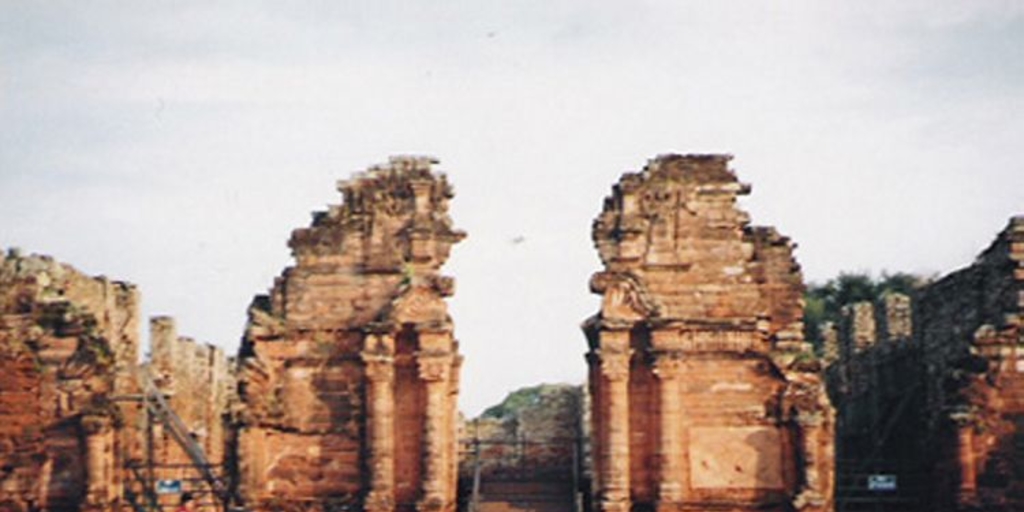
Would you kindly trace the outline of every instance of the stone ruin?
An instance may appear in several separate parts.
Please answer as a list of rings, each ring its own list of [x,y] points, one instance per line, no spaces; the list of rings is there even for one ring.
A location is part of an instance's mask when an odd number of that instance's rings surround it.
[[[897,476],[898,489],[888,508],[863,510],[903,510],[908,507],[939,511],[1024,511],[1024,434],[1024,302],[1024,217],[1015,217],[972,265],[917,289],[913,298],[897,294],[886,295],[879,304],[859,303],[847,308],[843,327],[826,327],[826,353],[836,354],[828,369],[829,388],[839,411],[837,444],[840,485],[837,500],[849,510],[857,510],[856,480],[871,472]]]
[[[240,393],[243,404],[238,431],[239,491],[253,510],[338,510],[448,512],[455,510],[457,467],[457,393],[461,358],[444,298],[454,293],[454,279],[438,274],[452,246],[466,235],[453,227],[447,209],[454,192],[444,176],[431,172],[435,159],[400,156],[338,185],[343,202],[313,216],[311,227],[294,230],[289,244],[297,262],[277,278],[269,295],[254,298],[240,354]]]
[[[139,353],[139,294],[134,286],[102,277],[89,277],[71,267],[44,256],[23,256],[11,250],[0,265],[0,381],[0,511],[59,510],[92,511],[129,510],[132,494],[142,499],[147,479],[196,480],[196,475],[186,454],[147,412],[141,399]],[[225,465],[230,433],[226,422],[234,386],[226,359],[220,350],[176,336],[171,318],[153,318],[152,356],[148,370],[158,376],[157,382],[217,467]],[[201,510],[217,510],[208,490],[198,483],[185,488],[199,495]],[[178,504],[168,496],[161,501],[166,506]]]
[[[11,249],[0,265],[0,450],[0,510],[14,512],[34,510],[66,510],[99,511],[113,510],[121,504],[126,475],[123,469],[129,459],[142,453],[138,431],[131,428],[139,417],[136,405],[116,401],[116,397],[138,393],[133,369],[138,356],[138,293],[133,286],[101,277],[93,278],[44,256],[23,256]]]
[[[581,386],[565,384],[544,384],[514,391],[500,404],[487,410],[479,417],[462,422],[460,431],[462,450],[460,458],[460,496],[464,509],[476,512],[506,512],[518,510],[543,511],[573,511],[583,504],[581,491],[589,477],[586,471],[586,392]]]
[[[591,290],[602,296],[601,310],[582,325],[590,346],[589,354],[596,508],[606,512],[698,510],[713,506],[716,510],[831,510],[833,412],[826,395],[818,361],[802,334],[802,276],[792,254],[793,244],[773,229],[749,226],[749,216],[736,207],[737,197],[750,191],[728,167],[728,155],[667,155],[651,160],[642,172],[623,174],[593,224],[593,239],[605,268],[591,277]]]
[[[826,372],[829,391],[837,410],[836,442],[837,508],[849,510],[874,510],[880,506],[904,507],[908,504],[906,496],[914,488],[924,485],[917,442],[906,442],[922,432],[919,418],[911,412],[920,409],[920,352],[913,347],[912,332],[913,311],[911,299],[902,293],[886,292],[876,303],[860,302],[844,306],[839,324],[827,323],[823,327],[823,355],[828,365]],[[871,475],[897,475],[897,490],[879,491],[870,489],[867,482]],[[892,503],[878,505],[879,498]]]
[[[803,282],[790,241],[770,228],[753,227],[735,202],[750,191],[728,167],[729,156],[669,155],[653,159],[642,172],[624,174],[593,225],[593,238],[605,268],[591,279],[591,289],[602,296],[601,310],[582,325],[590,347],[588,388],[552,387],[510,416],[460,423],[456,408],[461,360],[444,298],[453,294],[453,279],[439,274],[452,246],[466,235],[453,228],[446,209],[453,191],[428,158],[400,157],[339,184],[343,200],[291,235],[295,263],[278,277],[268,295],[254,298],[237,363],[213,347],[179,336],[169,316],[150,319],[152,356],[139,364],[139,297],[133,285],[85,275],[47,257],[7,253],[0,271],[0,511],[142,511],[136,498],[158,479],[195,480],[189,457],[143,406],[146,374],[248,511],[488,512],[601,510],[618,512],[847,510],[1024,511],[1024,355],[1024,218],[1015,218],[974,264],[920,289],[911,297],[895,294],[847,307],[840,323],[824,326],[820,359],[802,337]],[[864,479],[878,474],[898,477],[899,493],[864,495]],[[222,507],[204,497],[203,512]]]
[[[190,337],[179,336],[174,318],[167,316],[157,316],[149,320],[151,354],[146,367],[156,386],[165,394],[171,407],[180,418],[204,453],[209,463],[223,476],[231,471],[233,462],[228,452],[234,443],[231,412],[237,406],[236,384],[232,368],[222,349],[209,344],[199,343]],[[159,423],[152,423],[152,458],[160,463],[153,469],[155,479],[187,481],[196,478],[196,471],[188,454]],[[206,488],[200,486],[190,488],[201,508],[211,512],[218,510],[217,501]],[[160,496],[162,506],[177,506],[177,495]],[[139,465],[142,471],[148,470],[144,463]]]

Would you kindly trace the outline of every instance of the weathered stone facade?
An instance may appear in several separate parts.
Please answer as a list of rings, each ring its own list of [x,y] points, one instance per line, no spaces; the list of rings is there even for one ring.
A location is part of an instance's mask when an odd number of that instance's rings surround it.
[[[121,506],[126,475],[123,469],[128,459],[141,453],[138,431],[133,428],[139,417],[137,405],[117,399],[138,392],[134,369],[138,354],[138,294],[132,285],[83,275],[73,268],[41,256],[22,256],[12,249],[3,260],[0,270],[0,479],[0,511],[55,510],[108,511]]]
[[[518,390],[509,395],[498,413],[464,421],[460,430],[461,454],[459,467],[461,499],[465,510],[476,512],[513,512],[518,511],[551,512],[574,512],[583,502],[580,490],[586,483],[582,473],[584,450],[585,395],[581,386],[544,384]],[[511,403],[517,398],[528,397]]]
[[[1024,429],[1024,339],[1021,326],[1024,321],[1024,218],[1017,216],[973,264],[919,289],[914,300],[898,295],[887,296],[881,304],[860,303],[849,308],[848,327],[837,336],[841,357],[828,368],[830,390],[840,411],[838,433],[840,485],[839,501],[865,496],[857,491],[867,474],[876,473],[896,475],[899,489],[889,497],[875,495],[875,503],[863,510],[904,510],[908,507],[940,511],[1014,511],[1024,509]],[[886,327],[876,333],[875,324]],[[847,510],[857,510],[853,502]]]
[[[592,276],[591,289],[602,296],[601,310],[582,325],[590,347],[587,394],[572,386],[548,387],[514,415],[464,424],[459,435],[456,405],[461,360],[444,298],[453,294],[453,279],[439,274],[452,246],[466,236],[453,228],[446,208],[453,191],[427,158],[400,157],[338,185],[344,202],[314,216],[311,227],[295,230],[289,243],[296,260],[253,305],[236,367],[217,349],[179,336],[168,316],[150,320],[152,356],[146,368],[185,427],[173,430],[195,440],[253,511],[455,512],[458,486],[473,485],[471,511],[614,512],[753,511],[910,510],[1011,512],[1024,507],[1024,217],[1016,217],[972,265],[907,295],[888,293],[875,302],[850,304],[836,323],[822,326],[821,360],[802,337],[803,282],[790,241],[770,228],[753,227],[735,201],[747,192],[721,155],[667,155],[621,177],[593,226],[593,238],[605,268]],[[88,276],[44,256],[22,256],[12,249],[0,270],[0,511],[99,511],[131,510],[130,496],[145,493],[155,479],[194,479],[189,457],[155,424],[151,444],[139,386],[138,294],[132,285]],[[872,477],[896,476],[897,490],[868,489]]]
[[[839,326],[829,325],[822,329],[825,334],[823,351],[829,364],[826,374],[830,394],[837,410],[836,468],[837,472],[836,507],[846,510],[907,510],[921,505],[922,488],[931,484],[923,465],[927,449],[918,437],[924,430],[921,423],[922,393],[921,351],[912,338],[912,306],[910,297],[897,293],[887,293],[877,303],[861,302],[845,306]],[[896,475],[896,489],[871,490],[868,483],[872,475]]]
[[[770,228],[750,227],[747,214],[735,207],[737,197],[750,191],[728,168],[729,157],[720,155],[669,155],[656,158],[641,172],[624,174],[593,225],[593,239],[606,269],[592,276],[591,290],[603,296],[601,311],[583,324],[589,343],[596,498],[599,509],[606,512],[700,510],[832,510],[832,452],[833,413],[822,382],[819,363],[802,336],[802,278],[789,240]]]
[[[456,401],[461,360],[444,298],[453,293],[453,280],[438,273],[452,246],[466,235],[453,228],[446,208],[453,192],[445,177],[431,173],[431,158],[400,157],[339,184],[344,202],[314,216],[312,226],[294,231],[290,243],[296,262],[277,279],[269,295],[255,298],[240,355],[241,424],[238,434],[239,484],[244,499],[257,510],[323,510],[356,507],[371,511],[454,511],[457,473]]]
[[[924,416],[928,430],[944,453],[934,469],[936,481],[954,485],[938,485],[935,510],[949,510],[947,503],[956,502],[956,509],[1024,510],[1024,470],[1019,461],[1024,458],[1024,356],[1021,352],[1024,341],[1024,218],[1016,216],[971,266],[951,274],[924,289],[915,308],[915,327],[924,365],[926,412]]]
[[[574,451],[583,435],[583,402],[582,389],[578,386],[544,384],[527,390],[535,392],[533,401],[498,417],[482,417],[463,421],[460,430],[460,441],[463,446],[463,455],[460,460],[460,476],[471,479],[478,459],[482,478],[522,477],[539,479],[569,477],[573,470]]]
[[[166,394],[169,405],[180,418],[204,453],[216,474],[225,475],[230,468],[227,455],[232,439],[229,414],[235,401],[235,380],[222,349],[208,344],[197,343],[191,338],[178,336],[174,318],[159,315],[150,319],[150,341],[151,353],[148,370],[158,388]],[[152,456],[156,465],[155,477],[162,480],[193,481],[198,475],[187,453],[159,423],[154,428]],[[192,491],[202,504],[216,504],[217,500],[210,494],[211,490],[205,484],[197,483],[184,490]],[[177,494],[161,496],[163,505],[177,505]]]

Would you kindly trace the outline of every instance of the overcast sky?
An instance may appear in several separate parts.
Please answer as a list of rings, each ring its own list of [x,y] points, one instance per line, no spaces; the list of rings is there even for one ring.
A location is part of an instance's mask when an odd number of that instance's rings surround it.
[[[945,272],[971,262],[1015,213],[1024,213],[1024,2],[985,0],[725,2],[627,2],[542,0],[398,2],[45,2],[0,0],[0,245],[52,255],[85,271],[139,284],[145,313],[177,316],[180,332],[236,351],[250,297],[265,291],[290,259],[286,243],[291,229],[309,224],[310,212],[340,201],[334,182],[394,154],[435,155],[457,190],[451,209],[456,225],[469,233],[444,270],[458,280],[451,308],[465,360],[461,401],[472,415],[515,388],[542,382],[583,382],[585,342],[578,325],[598,307],[586,284],[599,265],[589,228],[613,182],[661,152],[721,152],[735,154],[734,168],[754,192],[742,202],[757,224],[774,225],[799,243],[797,256],[809,280],[824,280],[843,270]]]

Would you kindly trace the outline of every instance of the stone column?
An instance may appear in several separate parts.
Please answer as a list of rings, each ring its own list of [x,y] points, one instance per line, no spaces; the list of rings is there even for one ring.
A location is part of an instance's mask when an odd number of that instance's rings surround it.
[[[101,509],[107,506],[113,486],[111,466],[113,462],[109,448],[112,435],[110,419],[102,416],[87,416],[82,418],[82,426],[85,433],[87,485],[87,492],[86,503],[89,509]]]
[[[369,414],[370,460],[368,465],[371,469],[370,482],[370,489],[365,499],[364,508],[365,512],[389,512],[394,510],[394,365],[392,356],[385,354],[376,354],[363,352],[362,357],[365,364]]]
[[[799,443],[798,447],[804,466],[801,471],[803,477],[802,488],[794,501],[795,508],[802,509],[809,506],[818,508],[824,504],[825,498],[822,487],[820,468],[822,461],[819,455],[819,448],[821,440],[821,434],[824,424],[824,414],[819,411],[799,411],[795,420],[799,430]]]
[[[659,402],[660,436],[658,448],[659,463],[658,508],[675,509],[683,499],[683,471],[682,414],[679,381],[682,371],[682,354],[677,352],[665,352],[657,355],[654,365],[654,374],[659,380]]]
[[[977,477],[973,445],[973,423],[970,413],[964,412],[962,413],[954,413],[952,417],[957,429],[957,453],[960,479],[957,497],[959,503],[966,504],[974,501],[977,491]]]
[[[630,356],[629,341],[629,331],[621,330],[606,330],[601,332],[600,371],[603,382],[605,405],[605,437],[602,441],[602,451],[601,480],[603,487],[600,506],[602,512],[630,512],[630,504],[629,399],[628,395]]]
[[[459,444],[459,421],[458,398],[460,386],[461,367],[464,359],[462,355],[454,354],[448,392],[449,407],[447,411],[448,433],[448,444],[446,450],[450,457],[446,467],[447,473],[447,484],[449,489],[457,490],[458,486]]]
[[[444,447],[448,446],[446,439],[446,400],[448,393],[452,358],[450,354],[421,354],[418,358],[419,377],[424,381],[426,400],[424,435],[422,497],[416,508],[422,512],[443,510],[449,508],[445,469],[449,458]]]

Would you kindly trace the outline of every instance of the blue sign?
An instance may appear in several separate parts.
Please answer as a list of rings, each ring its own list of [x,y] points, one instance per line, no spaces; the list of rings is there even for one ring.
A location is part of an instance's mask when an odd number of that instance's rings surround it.
[[[868,490],[889,492],[897,490],[897,479],[896,475],[886,474],[874,474],[868,476],[867,484]]]
[[[156,483],[156,492],[159,494],[180,494],[182,491],[182,484],[180,480],[158,480]]]

